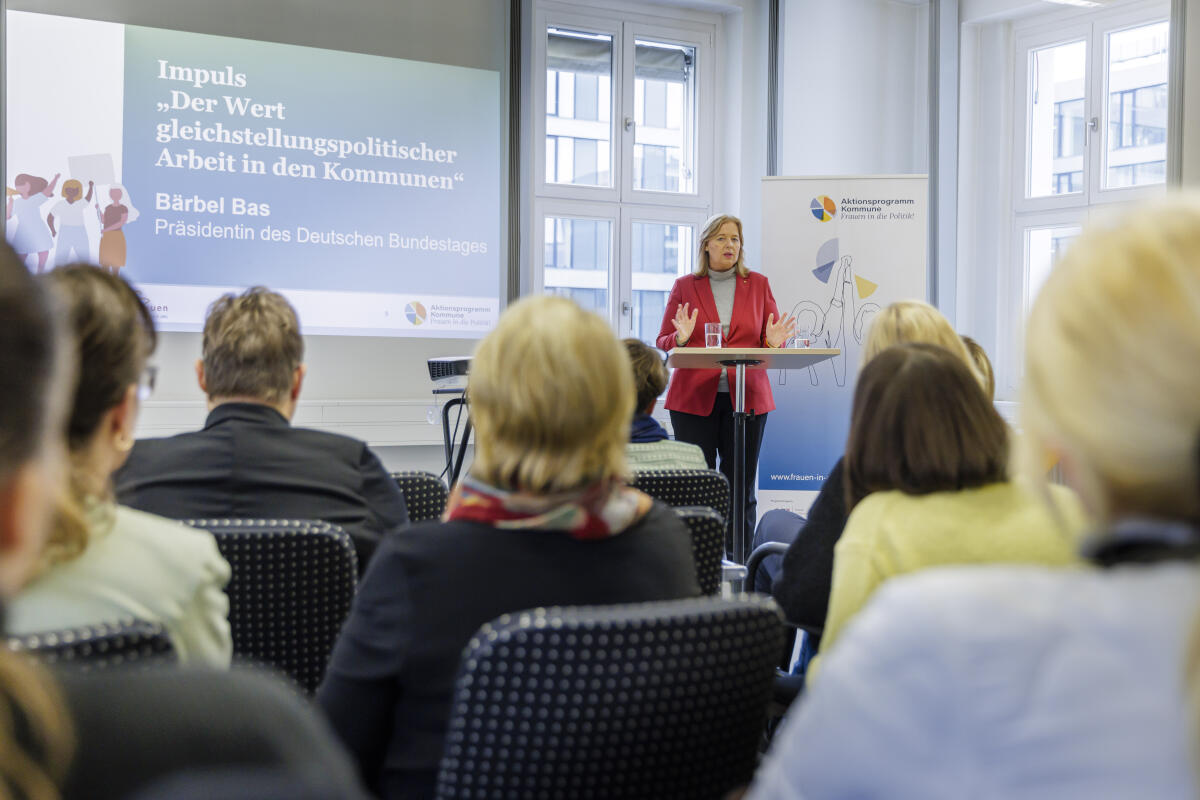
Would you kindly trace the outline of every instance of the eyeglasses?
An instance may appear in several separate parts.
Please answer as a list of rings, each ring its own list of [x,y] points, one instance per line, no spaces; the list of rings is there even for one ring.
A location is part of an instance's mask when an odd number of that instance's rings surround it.
[[[139,379],[137,392],[139,401],[144,402],[150,398],[155,388],[157,375],[157,367],[153,365],[147,365]]]

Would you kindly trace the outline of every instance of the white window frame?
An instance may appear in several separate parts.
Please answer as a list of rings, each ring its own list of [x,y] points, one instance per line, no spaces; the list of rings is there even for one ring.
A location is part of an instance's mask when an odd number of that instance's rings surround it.
[[[1000,273],[1000,293],[995,354],[998,398],[1015,400],[1023,374],[1024,325],[1028,312],[1029,263],[1025,245],[1026,230],[1067,225],[1086,227],[1089,221],[1124,204],[1131,204],[1166,193],[1166,184],[1102,189],[1108,131],[1107,108],[1107,34],[1170,18],[1170,4],[1159,0],[1146,0],[1116,8],[1094,12],[1081,22],[1077,12],[1053,12],[1024,20],[1013,29],[1013,119],[1011,159],[1011,222],[1005,266]],[[1077,193],[1033,198],[1026,197],[1027,160],[1030,132],[1028,124],[1029,51],[1082,39],[1087,42],[1084,104],[1085,136],[1083,190]],[[1088,120],[1096,117],[1100,131],[1087,133]]]
[[[645,223],[657,223],[692,226],[695,232],[694,245],[698,249],[698,240],[702,231],[707,212],[703,210],[669,208],[653,205],[626,205],[621,208],[620,223],[620,260],[629,267],[620,271],[621,276],[617,324],[617,334],[622,337],[637,335],[633,328],[633,313],[632,226],[634,222]],[[699,250],[691,254],[694,263]]]
[[[633,189],[633,156],[635,144],[635,77],[633,68],[626,70],[622,94],[625,101],[620,120],[622,131],[621,151],[622,201],[627,202],[678,207],[705,208],[709,206],[713,187],[713,159],[716,115],[712,113],[714,92],[713,37],[711,31],[674,27],[652,26],[640,22],[632,21],[625,24],[624,59],[626,64],[633,65],[637,38],[650,39],[667,44],[687,45],[696,49],[694,134],[697,141],[694,150],[695,191],[691,193]],[[623,129],[623,123],[627,118],[631,126],[627,131]]]
[[[620,262],[619,248],[621,243],[619,206],[615,204],[575,201],[564,201],[553,198],[535,200],[534,211],[536,238],[531,240],[535,245],[533,279],[539,293],[543,288],[545,271],[545,255],[544,226],[546,217],[554,217],[606,221],[611,224],[610,258],[612,262],[608,268],[607,307],[608,316],[612,318],[620,307],[617,298],[619,286],[619,271],[617,266]]]
[[[533,45],[530,93],[534,147],[533,215],[529,223],[529,240],[535,247],[529,290],[541,293],[545,276],[544,221],[547,216],[608,220],[613,223],[612,261],[609,278],[608,301],[609,319],[618,335],[631,335],[633,326],[632,227],[633,221],[693,225],[698,238],[705,219],[712,213],[716,166],[715,83],[718,72],[716,43],[720,18],[716,15],[683,9],[664,9],[670,16],[657,16],[646,7],[613,2],[610,11],[598,12],[595,7],[555,0],[536,0],[533,18]],[[611,99],[611,187],[546,183],[546,33],[548,26],[613,35],[614,50]],[[634,121],[636,117],[633,67],[638,39],[695,47],[694,191],[690,193],[633,189]],[[626,117],[631,121],[628,132],[623,124]]]
[[[619,124],[621,111],[619,101],[623,61],[621,48],[622,24],[610,18],[589,15],[573,10],[550,5],[539,8],[535,16],[532,80],[534,127],[534,178],[537,196],[566,198],[593,201],[617,202],[620,198],[620,155]],[[546,43],[547,27],[556,27],[612,35],[612,73],[610,83],[610,146],[609,150],[611,187],[549,183],[546,179]]]

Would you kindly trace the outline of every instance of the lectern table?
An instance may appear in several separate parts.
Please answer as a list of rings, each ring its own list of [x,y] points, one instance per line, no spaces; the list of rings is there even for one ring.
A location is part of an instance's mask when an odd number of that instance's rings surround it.
[[[803,369],[838,355],[842,352],[838,349],[788,348],[681,348],[673,349],[668,360],[668,366],[678,369],[715,369],[733,367],[736,371],[736,393],[734,399],[734,458],[732,500],[733,561],[743,565],[746,559],[745,546],[745,426],[748,415],[745,410],[745,374],[747,369]]]

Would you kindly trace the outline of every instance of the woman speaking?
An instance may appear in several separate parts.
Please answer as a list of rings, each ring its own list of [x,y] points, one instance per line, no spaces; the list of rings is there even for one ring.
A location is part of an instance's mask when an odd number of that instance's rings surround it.
[[[795,329],[795,318],[781,319],[766,277],[745,267],[741,220],[731,215],[717,215],[706,223],[700,240],[697,272],[677,279],[667,302],[657,344],[664,352],[679,347],[705,347],[705,324],[719,323],[722,347],[783,347]],[[671,383],[664,406],[669,410],[676,439],[700,445],[710,468],[719,467],[733,485],[734,446],[732,392],[737,392],[735,368],[717,369],[678,369]],[[755,477],[767,413],[775,408],[766,370],[750,370],[746,372],[745,411],[753,413],[746,426],[745,484],[746,490],[744,541],[749,544],[756,520]]]

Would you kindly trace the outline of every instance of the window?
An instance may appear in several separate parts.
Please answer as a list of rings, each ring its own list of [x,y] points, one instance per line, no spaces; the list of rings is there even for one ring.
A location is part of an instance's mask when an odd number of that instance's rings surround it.
[[[605,12],[547,0],[537,0],[534,17],[534,118],[541,128],[534,135],[545,151],[537,157],[532,227],[544,242],[533,274],[534,289],[567,296],[607,316],[621,336],[634,335],[651,342],[657,337],[668,294],[677,276],[694,270],[698,229],[712,209],[714,123],[711,110],[715,76],[713,46],[718,16],[672,8],[670,18],[640,13]]]
[[[1006,263],[1001,264],[1002,285],[1007,286],[1007,308],[1002,307],[997,321],[997,351],[1004,353],[997,373],[1005,376],[998,386],[1002,397],[1013,397],[1020,379],[1020,348],[1025,316],[1047,277],[1089,218],[1111,204],[1136,202],[1162,190],[1166,177],[1168,81],[1168,4],[1159,0],[1147,0],[1118,8],[1086,12],[1057,12],[1030,18],[1014,29],[1014,127],[1012,158],[1012,236]]]
[[[670,290],[675,278],[694,271],[697,247],[695,226],[651,221],[631,221],[633,310],[632,335],[652,343],[658,334]]]
[[[1086,41],[1079,40],[1053,46],[1032,49],[1028,55],[1030,80],[1028,98],[1029,131],[1026,162],[1027,168],[1026,197],[1038,197],[1080,190],[1064,189],[1055,176],[1081,172],[1084,148],[1084,81],[1086,62]]]
[[[1071,171],[1073,172],[1054,173],[1054,194],[1063,194],[1082,191],[1082,171]]]
[[[611,186],[611,97],[613,36],[601,33],[590,33],[550,27],[546,32],[546,111],[545,115],[546,161],[545,181],[551,183]]]
[[[1055,159],[1082,155],[1084,138],[1083,100],[1082,97],[1054,103],[1054,155]]]
[[[612,244],[612,223],[607,220],[555,217],[547,216],[544,221],[544,289],[552,293],[570,297],[586,308],[608,315],[608,294]]]
[[[1015,160],[1024,166],[1024,178],[1014,205],[1016,213],[1130,200],[1134,189],[1165,183],[1168,81],[1168,8],[1162,2],[1148,2],[1122,11],[1093,14],[1094,21],[1058,28],[1032,24],[1016,40],[1017,80],[1018,129]]]
[[[1167,130],[1168,24],[1165,20],[1125,28],[1105,33],[1107,52],[1104,75],[1107,95],[1107,145],[1105,149],[1104,188],[1124,188],[1165,183],[1165,167]]]

